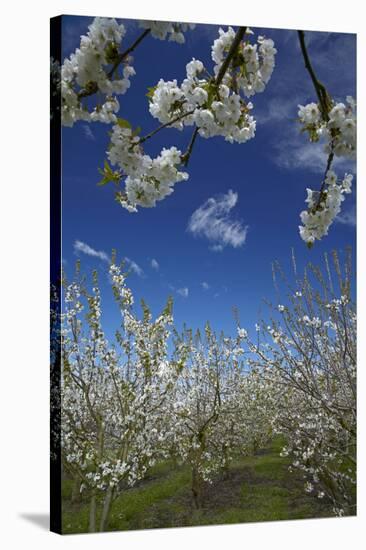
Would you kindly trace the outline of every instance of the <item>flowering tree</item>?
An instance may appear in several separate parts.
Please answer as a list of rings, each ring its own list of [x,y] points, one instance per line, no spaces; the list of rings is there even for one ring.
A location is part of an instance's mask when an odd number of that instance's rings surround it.
[[[133,297],[125,282],[125,278],[117,264],[111,264],[110,273],[114,294],[122,314],[122,331],[117,331],[116,338],[119,351],[106,340],[101,323],[101,304],[100,293],[95,274],[93,289],[88,292],[83,281],[77,278],[71,283],[64,281],[66,310],[63,315],[62,366],[62,456],[65,469],[81,483],[80,489],[90,497],[89,531],[96,531],[97,502],[102,501],[99,530],[105,530],[113,501],[124,487],[133,485],[162,454],[162,443],[168,435],[165,421],[165,407],[173,387],[176,375],[172,364],[166,363],[168,327],[172,323],[170,302],[160,317],[153,321],[145,304],[143,319],[139,321],[132,312]]]
[[[334,266],[339,279],[338,296],[333,284],[327,260],[328,281],[319,270],[313,268],[314,281],[307,272],[303,279],[298,280],[296,289],[291,289],[288,305],[278,304],[280,319],[262,328],[268,339],[260,341],[256,346],[248,342],[256,357],[250,361],[262,370],[262,376],[266,378],[275,403],[273,422],[275,431],[284,435],[287,442],[282,454],[292,456],[291,468],[300,470],[304,475],[306,492],[316,494],[319,498],[328,497],[333,503],[335,514],[354,514],[356,501],[356,312],[351,298],[349,261],[345,266],[345,275],[342,275],[338,257],[334,253]]]
[[[61,65],[61,76],[57,75],[55,61],[51,67],[55,86],[61,90],[61,118],[64,126],[73,126],[79,119],[90,123],[96,121],[112,125],[111,141],[102,173],[101,186],[112,181],[118,188],[114,198],[130,212],[136,212],[138,207],[151,207],[173,192],[175,183],[188,180],[186,169],[197,135],[206,138],[222,136],[226,141],[244,143],[255,136],[256,122],[252,114],[253,104],[249,99],[259,92],[263,92],[274,70],[276,50],[273,40],[259,35],[255,41],[253,31],[248,27],[221,29],[211,48],[213,67],[205,67],[201,61],[194,58],[186,65],[186,78],[179,85],[176,79],[169,81],[161,80],[147,92],[150,114],[160,122],[160,126],[148,134],[141,137],[141,127],[133,129],[127,119],[117,117],[121,107],[118,98],[128,92],[134,72],[131,54],[147,36],[184,43],[184,32],[195,28],[192,24],[140,21],[140,25],[144,30],[134,43],[123,50],[121,46],[126,34],[126,28],[114,19],[95,18],[86,35],[81,37],[80,47]],[[352,174],[347,174],[340,180],[331,168],[334,157],[356,158],[356,107],[354,99],[348,96],[345,104],[336,102],[315,74],[306,46],[304,31],[298,31],[302,55],[317,96],[317,102],[299,107],[298,115],[303,131],[307,132],[311,141],[324,140],[328,158],[324,177],[319,191],[307,190],[307,210],[301,212],[300,237],[310,246],[325,235],[340,210],[344,195],[351,192]],[[144,151],[145,143],[166,127],[182,130],[188,126],[194,129],[184,153],[175,147],[165,148],[154,159]],[[93,100],[98,93],[98,101]]]
[[[176,387],[176,392],[172,415],[175,431],[176,451],[182,461],[190,465],[192,474],[192,494],[196,508],[202,506],[202,491],[204,482],[212,482],[215,475],[222,471],[226,472],[233,456],[251,453],[254,447],[268,439],[270,431],[270,423],[267,416],[264,423],[262,385],[256,373],[246,371],[240,344],[242,337],[239,333],[237,338],[217,337],[207,323],[203,337],[199,331],[194,336],[191,330],[186,329],[182,335],[176,335],[175,350],[176,358],[182,366],[181,374]]]

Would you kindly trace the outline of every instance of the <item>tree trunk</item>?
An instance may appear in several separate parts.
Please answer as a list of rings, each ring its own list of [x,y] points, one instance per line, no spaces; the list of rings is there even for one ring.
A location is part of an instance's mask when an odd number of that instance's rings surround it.
[[[223,458],[222,472],[222,476],[224,480],[227,480],[229,476],[229,462],[228,451],[226,446],[225,444],[222,448]]]
[[[195,506],[198,510],[201,506],[201,491],[202,489],[201,484],[201,480],[200,476],[196,467],[194,466],[192,469],[192,482],[191,487]]]
[[[92,533],[96,532],[96,497],[94,493],[91,498],[90,504],[89,517],[89,532]]]
[[[77,476],[74,481],[72,490],[71,501],[73,504],[76,503],[80,502],[81,498],[80,488],[82,482],[81,477]]]
[[[105,499],[104,500],[103,508],[100,522],[100,526],[99,531],[102,532],[106,530],[108,526],[108,524],[113,498],[114,490],[110,486],[107,490]]]

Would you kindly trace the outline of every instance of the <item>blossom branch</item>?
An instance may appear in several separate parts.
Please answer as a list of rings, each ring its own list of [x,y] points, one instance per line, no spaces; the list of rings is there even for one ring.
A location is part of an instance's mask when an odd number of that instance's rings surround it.
[[[299,30],[298,33],[301,51],[304,59],[305,67],[309,73],[317,95],[319,101],[322,117],[325,122],[329,122],[329,115],[328,115],[330,104],[330,100],[329,95],[325,87],[319,80],[316,75],[312,66],[305,42],[305,35],[304,31]]]
[[[141,144],[152,137],[157,133],[163,129],[170,126],[175,123],[184,118],[190,115],[195,111],[191,110],[179,115],[173,119],[161,125],[155,129],[151,132],[140,139],[139,144]]]
[[[122,62],[127,58],[130,53],[136,49],[136,48],[150,32],[152,29],[148,28],[138,37],[132,45],[123,52],[119,54],[111,69],[107,75],[110,80],[117,69]],[[93,95],[98,92],[98,84],[95,82],[91,82],[89,86],[79,91],[77,95],[79,99]]]
[[[304,124],[304,129],[308,131],[310,136],[310,141],[319,141],[319,137],[326,135],[328,142],[326,149],[328,155],[325,173],[321,183],[319,191],[307,190],[308,196],[306,200],[308,208],[300,213],[300,217],[303,225],[299,227],[301,237],[311,248],[315,239],[319,239],[327,233],[336,216],[340,212],[344,193],[351,193],[352,175],[346,173],[343,180],[339,185],[337,175],[331,169],[335,155],[354,157],[356,149],[356,126],[354,113],[355,103],[351,96],[347,97],[348,108],[342,103],[335,104],[324,85],[318,79],[310,60],[305,41],[305,32],[298,30],[298,36],[301,50],[305,65],[313,84],[319,103],[311,103],[305,106],[299,105],[299,114],[300,122]]]
[[[149,28],[144,30],[141,34],[129,48],[120,54],[119,55],[114,64],[111,70],[108,74],[108,77],[111,78],[116,70],[123,60],[125,60],[131,52],[133,52],[138,45],[143,41],[146,36],[150,33],[151,29]]]
[[[236,52],[238,47],[244,36],[246,32],[247,26],[243,27],[239,27],[238,31],[237,31],[228,53],[219,71],[215,80],[215,84],[218,85],[221,83],[224,77],[232,59]]]
[[[196,138],[198,134],[199,128],[197,127],[193,130],[192,136],[186,151],[182,156],[182,165],[187,166],[193,149]]]

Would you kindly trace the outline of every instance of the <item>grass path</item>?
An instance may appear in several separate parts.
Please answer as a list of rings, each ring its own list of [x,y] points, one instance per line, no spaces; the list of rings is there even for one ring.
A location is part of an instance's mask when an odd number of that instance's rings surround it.
[[[197,510],[193,509],[190,487],[190,470],[186,467],[173,468],[171,464],[160,465],[152,470],[149,477],[137,486],[126,491],[115,501],[111,514],[109,530],[142,529],[196,525],[205,525],[327,517],[331,515],[331,508],[326,502],[304,493],[302,479],[297,474],[288,472],[288,460],[279,456],[279,445],[276,441],[270,448],[265,449],[255,456],[245,457],[233,463],[226,479],[219,479],[205,488],[203,509]],[[64,533],[87,532],[88,516],[88,503],[71,504],[71,483],[65,480],[63,490],[63,529]]]

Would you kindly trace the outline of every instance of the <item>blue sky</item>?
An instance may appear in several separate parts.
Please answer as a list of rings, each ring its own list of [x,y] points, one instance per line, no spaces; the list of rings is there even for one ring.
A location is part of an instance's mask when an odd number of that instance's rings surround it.
[[[108,142],[108,126],[98,123],[88,125],[82,122],[62,130],[63,224],[63,258],[67,272],[71,272],[76,258],[80,257],[85,273],[98,268],[104,301],[104,316],[108,333],[119,321],[118,311],[114,308],[108,281],[106,256],[115,248],[119,258],[128,258],[131,271],[128,281],[137,301],[144,297],[155,315],[162,309],[169,294],[174,297],[174,317],[178,326],[185,322],[194,328],[201,327],[208,319],[215,328],[231,333],[236,329],[231,307],[239,307],[242,326],[253,327],[259,316],[268,313],[262,299],[275,299],[270,264],[277,259],[289,274],[293,247],[299,268],[308,262],[321,263],[323,254],[335,248],[341,251],[349,244],[355,249],[355,191],[345,200],[342,219],[333,224],[327,236],[309,251],[298,235],[299,213],[305,207],[306,187],[319,188],[327,158],[321,147],[308,143],[305,135],[300,134],[296,120],[298,104],[316,100],[314,92],[300,53],[296,31],[252,28],[255,32],[273,38],[278,51],[275,70],[265,92],[253,97],[253,113],[257,121],[256,137],[245,144],[228,144],[223,138],[197,139],[188,167],[189,181],[176,184],[174,193],[150,209],[139,209],[139,213],[131,214],[114,202],[112,186],[98,187],[98,167],[102,167]],[[161,78],[183,80],[186,65],[194,57],[211,67],[210,49],[219,27],[214,25],[198,25],[195,30],[186,33],[186,44],[181,45],[148,37],[135,51],[133,64],[137,74],[131,80],[131,88],[120,100],[120,116],[129,120],[134,127],[140,125],[145,135],[159,124],[149,113],[145,92]],[[309,53],[318,76],[335,99],[344,101],[346,95],[356,95],[356,35],[336,33],[308,32],[306,36]],[[201,208],[196,218],[205,213],[208,225],[224,196],[232,199],[221,226],[229,238],[219,246],[207,238],[209,231],[198,234],[188,230],[189,222],[194,212]],[[63,58],[73,52],[93,18],[65,16],[63,20]],[[153,156],[165,146],[175,145],[184,152],[191,136],[190,128],[182,132],[172,129],[162,131],[146,144],[146,151]],[[133,20],[125,20],[126,32],[122,47],[128,47],[141,31]],[[343,161],[335,165],[340,175],[356,167]],[[239,243],[231,238],[233,226],[241,238]],[[90,255],[91,249],[100,253],[97,257]],[[74,247],[77,240],[91,248],[81,245]]]

